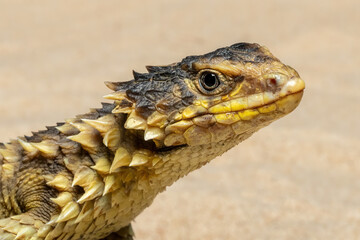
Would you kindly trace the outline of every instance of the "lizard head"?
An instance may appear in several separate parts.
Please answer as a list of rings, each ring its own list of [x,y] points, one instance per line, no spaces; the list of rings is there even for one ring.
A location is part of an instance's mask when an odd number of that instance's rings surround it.
[[[268,49],[257,44],[239,43],[202,55],[186,57],[180,62],[164,66],[147,66],[148,73],[140,73],[134,72],[134,80],[124,82],[106,83],[115,92],[105,97],[115,100],[116,106],[112,113],[124,113],[129,114],[124,128],[144,131],[144,139],[148,141],[153,140],[158,148],[182,145],[200,145],[218,142],[256,130],[289,113],[296,108],[300,102],[305,84],[294,69],[282,63],[270,53]]]

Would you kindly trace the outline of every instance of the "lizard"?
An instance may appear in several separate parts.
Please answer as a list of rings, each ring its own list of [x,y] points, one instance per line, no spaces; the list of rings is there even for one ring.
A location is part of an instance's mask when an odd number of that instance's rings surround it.
[[[64,239],[112,239],[131,240],[134,236],[130,222],[152,203],[156,195],[182,177],[206,164],[249,137],[255,132],[294,110],[301,100],[305,86],[304,82],[293,68],[283,63],[265,47],[254,43],[238,43],[201,55],[189,56],[176,63],[160,66],[147,66],[147,73],[132,72],[134,77],[131,81],[105,83],[113,92],[105,96],[112,103],[102,103],[102,107],[64,121],[41,131],[0,144],[0,240],[25,239],[37,240]]]

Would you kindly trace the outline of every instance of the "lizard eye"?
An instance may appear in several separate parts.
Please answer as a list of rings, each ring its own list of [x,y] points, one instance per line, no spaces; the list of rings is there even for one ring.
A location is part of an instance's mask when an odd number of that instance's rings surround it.
[[[211,69],[205,69],[200,71],[197,75],[196,79],[195,84],[197,88],[202,94],[207,95],[213,95],[224,94],[229,91],[231,90],[231,83],[228,81],[226,76],[222,73],[218,71]]]
[[[218,74],[216,74],[212,72],[203,72],[201,76],[200,77],[199,82],[200,86],[206,90],[207,91],[211,91],[215,89],[220,85],[220,81],[217,75]]]
[[[220,78],[221,78],[217,72],[208,71],[205,71],[201,72],[198,78],[198,87],[201,92],[208,95],[216,94],[219,86],[221,85],[221,81]]]

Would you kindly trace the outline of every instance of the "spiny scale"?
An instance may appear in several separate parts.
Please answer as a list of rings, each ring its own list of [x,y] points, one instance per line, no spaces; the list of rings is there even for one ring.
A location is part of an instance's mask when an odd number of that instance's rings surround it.
[[[39,143],[32,143],[33,146],[40,151],[41,155],[45,156],[43,157],[53,158],[57,156],[58,155],[58,151],[59,147],[57,143],[53,141],[49,140],[45,140]]]
[[[60,174],[57,174],[54,179],[46,183],[47,185],[53,187],[58,190],[61,191],[69,191],[71,188],[71,184],[70,180],[66,177]]]
[[[125,123],[124,127],[128,129],[145,130],[147,125],[147,124],[146,120],[137,114],[136,111],[132,111],[128,117]]]
[[[93,170],[86,166],[83,166],[79,168],[74,175],[72,186],[78,185],[84,187],[89,185],[91,181],[93,181],[97,178],[97,174],[96,171]]]
[[[112,151],[116,151],[116,150],[119,145],[121,141],[121,136],[119,127],[116,121],[114,116],[111,114],[109,114],[94,120],[90,119],[82,119],[82,121],[98,131],[101,135],[103,138],[103,144],[107,147],[111,149]],[[93,149],[94,147],[95,149],[97,144],[92,144]],[[97,145],[98,148],[100,146],[98,145]],[[90,130],[85,130],[88,131]]]
[[[120,130],[117,126],[116,128],[113,128],[106,132],[103,139],[103,144],[107,147],[114,152],[115,152],[117,148],[118,148],[121,142],[121,135]]]
[[[4,144],[5,146],[5,148],[0,148],[0,153],[3,157],[7,163],[13,163],[19,161],[21,156],[13,145],[14,144]]]
[[[77,202],[70,201],[63,207],[59,216],[56,222],[64,222],[74,218],[77,217],[80,212],[80,208]]]
[[[37,233],[38,237],[40,237],[45,238],[47,235],[52,229],[52,227],[48,225],[42,225],[44,226],[40,227]]]
[[[21,145],[24,150],[29,154],[34,155],[38,152],[38,149],[37,148],[33,146],[34,145],[30,143],[23,140],[19,138],[18,141]]]
[[[92,219],[93,217],[94,205],[94,201],[86,201],[82,206],[81,212],[78,215],[75,221],[75,223],[80,223],[78,222],[85,221],[87,219]]]
[[[147,124],[151,126],[162,128],[166,125],[168,116],[167,116],[156,111],[150,115],[147,120]]]
[[[131,163],[131,157],[128,151],[123,147],[119,147],[116,152],[110,169],[110,173],[112,173],[119,169],[120,167],[127,166]]]
[[[73,141],[77,142],[81,144],[85,150],[91,154],[95,154],[101,147],[101,141],[99,141],[100,137],[94,128],[93,129],[90,125],[83,123],[72,123],[70,124],[77,128],[80,132],[79,134],[67,137],[69,139]]]
[[[62,133],[66,135],[70,135],[76,131],[76,128],[70,124],[68,123],[66,123],[60,126],[57,126],[56,129],[60,131]]]
[[[93,167],[92,165],[91,168],[97,171],[98,173],[103,174],[108,174],[110,172],[111,162],[105,157],[100,157],[100,158],[96,160],[95,159],[96,163]]]
[[[85,193],[79,198],[77,202],[79,203],[83,203],[86,201],[94,199],[97,197],[102,196],[102,194],[104,190],[104,183],[101,181],[97,179],[98,180],[95,180],[88,185],[83,187],[85,191]]]
[[[141,153],[138,153],[134,154],[130,163],[129,166],[133,167],[143,165],[147,163],[150,159],[149,157]]]
[[[120,183],[119,179],[118,174],[109,174],[111,175],[107,175],[104,179],[104,185],[105,183],[104,189],[103,196],[118,189],[120,187]]]
[[[109,114],[94,120],[88,119],[83,119],[81,120],[94,128],[103,134],[107,132],[113,128],[116,124],[116,121],[113,115],[111,114]]]
[[[35,232],[36,234],[36,230],[33,228],[29,226],[24,226],[26,227],[21,227],[17,233],[17,236],[16,234],[15,240],[26,239],[30,238]]]
[[[73,197],[71,193],[69,192],[61,192],[56,198],[52,198],[50,199],[62,208],[68,203],[72,201]]]
[[[165,134],[163,129],[156,127],[147,127],[144,134],[144,140],[146,141],[155,139],[158,140],[163,140],[165,138]]]
[[[127,94],[123,92],[115,92],[104,96],[105,99],[114,100],[118,100],[127,99]]]

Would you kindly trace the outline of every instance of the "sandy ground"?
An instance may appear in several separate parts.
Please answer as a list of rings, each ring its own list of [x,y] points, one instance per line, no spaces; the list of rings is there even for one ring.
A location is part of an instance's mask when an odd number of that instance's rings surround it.
[[[131,79],[131,70],[144,71],[144,65],[173,63],[188,55],[204,53],[219,47],[242,41],[257,42],[268,46],[275,55],[298,70],[307,85],[303,101],[297,110],[287,117],[262,130],[250,139],[215,160],[209,165],[181,180],[156,199],[153,205],[137,218],[134,227],[139,240],[187,239],[191,240],[214,239],[360,239],[360,91],[360,1],[342,0],[315,1],[311,0],[293,1],[286,0],[266,1],[192,1],[188,0],[174,1],[157,0],[147,1],[95,1],[91,0],[67,1],[20,1],[0,0],[0,142],[30,132],[98,106],[102,96],[110,92],[102,83],[107,80],[116,81]]]

